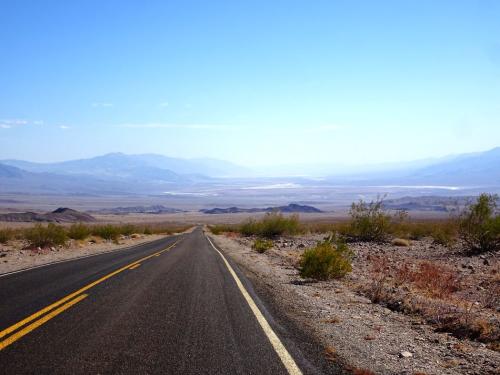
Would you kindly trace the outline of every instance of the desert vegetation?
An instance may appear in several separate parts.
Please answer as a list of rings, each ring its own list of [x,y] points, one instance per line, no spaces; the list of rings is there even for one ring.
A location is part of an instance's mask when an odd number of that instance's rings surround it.
[[[460,237],[466,245],[468,250],[472,253],[481,253],[489,251],[495,251],[500,249],[500,216],[497,210],[497,204],[498,196],[495,195],[481,194],[475,203],[469,204],[461,217],[459,229]]]
[[[273,241],[264,239],[258,238],[253,242],[252,246],[252,250],[253,249],[259,253],[263,253],[273,247]]]
[[[230,232],[239,233],[245,236],[256,236],[266,238],[273,238],[282,235],[295,235],[303,232],[304,228],[299,219],[298,215],[285,216],[277,211],[272,213],[267,213],[261,220],[249,219],[240,224],[236,225],[226,224],[209,226],[210,231],[214,234],[219,234],[225,232]]]
[[[464,210],[444,220],[413,220],[404,212],[386,210],[380,197],[372,202],[359,201],[351,206],[350,220],[328,223],[303,222],[296,216],[287,216],[277,213],[269,214],[258,220],[248,220],[240,224],[211,226],[211,231],[215,234],[229,232],[242,241],[250,244],[255,251],[288,259],[302,278],[318,280],[335,279],[348,284],[350,289],[391,310],[419,317],[439,331],[449,332],[459,338],[466,338],[482,342],[494,350],[500,350],[500,279],[498,255],[500,240],[500,220],[496,205],[497,197],[483,194],[466,206]]]
[[[314,247],[305,250],[302,254],[300,260],[300,275],[305,278],[311,278],[319,280],[325,280],[344,277],[348,273],[352,271],[351,260],[352,262],[353,253],[344,242],[340,241],[333,242],[333,241],[326,240],[319,243]]]
[[[190,227],[185,225],[163,224],[152,224],[148,225],[128,224],[119,225],[105,224],[95,224],[91,225],[80,223],[73,224],[69,226],[58,225],[53,223],[46,224],[48,225],[38,224],[28,228],[24,228],[12,229],[8,228],[0,229],[0,244],[6,244],[12,241],[20,241],[26,244],[26,248],[44,248],[58,246],[65,246],[71,240],[82,241],[87,239],[98,238],[103,240],[116,242],[122,237],[128,237],[133,235],[166,234],[187,230]]]

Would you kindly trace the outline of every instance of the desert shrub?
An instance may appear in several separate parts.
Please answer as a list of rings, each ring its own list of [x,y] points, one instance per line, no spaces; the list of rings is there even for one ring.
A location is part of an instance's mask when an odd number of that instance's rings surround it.
[[[500,247],[500,215],[496,212],[498,195],[481,194],[475,202],[468,205],[462,215],[460,220],[459,233],[461,238],[464,242],[471,253],[481,253],[489,251],[497,251]]]
[[[254,219],[248,219],[240,225],[239,230],[240,233],[245,236],[259,235],[261,231],[261,224],[257,221]]]
[[[442,266],[428,262],[422,262],[417,270],[409,274],[410,281],[418,288],[426,292],[432,297],[445,298],[450,296],[451,294],[459,289],[459,283],[457,279],[458,277],[454,271],[443,266]]]
[[[28,242],[31,247],[41,247],[41,248],[50,246],[63,245],[65,244],[68,238],[65,229],[61,226],[50,223],[46,226],[38,224],[31,228],[27,229],[24,233],[25,238]]]
[[[274,245],[272,241],[258,238],[259,239],[256,239],[252,245],[252,248],[258,252],[259,253],[263,253],[269,249],[273,247],[273,245]]]
[[[68,229],[68,237],[75,240],[82,240],[86,238],[90,235],[91,231],[89,227],[87,225],[80,223],[79,223],[71,225]]]
[[[420,240],[423,238],[431,236],[433,231],[435,228],[435,223],[428,222],[404,221],[390,223],[390,231],[391,235],[401,238],[413,240]]]
[[[441,245],[448,247],[452,247],[456,243],[457,237],[457,227],[451,223],[443,225],[438,226],[434,229],[431,235],[435,243]]]
[[[14,232],[13,230],[9,228],[4,228],[6,229],[0,229],[0,244],[6,244],[6,243],[14,238]]]
[[[352,252],[345,243],[339,241],[335,244],[329,241],[325,241],[317,244],[314,248],[306,249],[302,255],[300,261],[300,275],[305,278],[311,278],[321,280],[325,280],[335,278],[340,278],[352,271],[351,261],[353,256]]]
[[[376,200],[369,203],[367,203],[361,200],[357,203],[352,203],[350,211],[351,219],[349,232],[349,236],[356,240],[363,241],[369,241],[382,242],[386,240],[390,232],[391,216],[384,211],[383,206],[383,199],[377,198]]]
[[[148,235],[154,234],[153,233],[153,232],[150,226],[145,226],[143,230],[143,234]]]
[[[299,233],[299,229],[300,225],[298,215],[293,215],[289,217],[285,217],[279,213],[267,213],[261,222],[261,235],[269,238],[284,234],[293,235]]]
[[[260,220],[250,219],[243,223],[239,227],[239,232],[244,235],[247,236],[255,235],[267,238],[272,238],[277,236],[286,234],[289,235],[294,235],[301,232],[301,226],[298,215],[293,215],[289,217],[286,217],[280,213],[276,213],[268,213]]]
[[[119,229],[115,226],[108,224],[109,225],[104,225],[94,226],[92,229],[92,235],[98,236],[106,240],[112,240],[116,241],[118,238],[120,234]]]
[[[389,267],[392,271],[394,279],[396,285],[412,285],[421,291],[425,293],[430,297],[439,298],[448,298],[453,293],[460,289],[460,284],[457,273],[451,269],[444,266],[428,262],[422,262],[418,265],[414,265],[404,262],[402,264]]]
[[[215,225],[209,225],[208,228],[210,231],[212,233],[216,235],[227,232],[233,232],[237,229],[236,228],[234,225],[224,224],[219,224]]]
[[[139,231],[139,229],[137,226],[130,224],[122,224],[124,225],[120,225],[117,229],[119,233],[125,236],[130,236],[130,235]]]

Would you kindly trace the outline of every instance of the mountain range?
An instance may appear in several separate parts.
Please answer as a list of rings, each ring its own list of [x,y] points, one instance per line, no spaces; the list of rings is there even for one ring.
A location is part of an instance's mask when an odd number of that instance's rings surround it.
[[[264,181],[259,172],[225,161],[210,159],[182,159],[153,154],[129,155],[121,153],[112,153],[92,158],[52,163],[38,163],[20,160],[0,160],[0,193],[92,195],[121,194],[158,194],[185,190],[196,191],[208,188],[233,186],[244,187],[246,182],[254,186],[259,181]],[[368,186],[413,185],[417,186],[436,185],[478,187],[500,187],[500,147],[484,152],[457,155],[431,161],[407,163],[399,166],[386,166],[373,171],[331,174],[325,177],[319,183],[317,178],[277,177],[265,181],[272,181],[271,187],[296,183],[305,186],[330,185]]]

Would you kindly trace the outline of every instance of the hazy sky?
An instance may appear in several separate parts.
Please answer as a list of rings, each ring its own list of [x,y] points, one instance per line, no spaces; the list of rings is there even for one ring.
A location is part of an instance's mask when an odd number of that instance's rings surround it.
[[[183,157],[214,157],[249,165],[319,162],[346,163],[369,163],[415,159],[488,149],[500,145],[500,1],[458,0],[328,1],[233,1],[13,1],[0,3],[0,158],[19,158],[44,162],[92,156],[109,152],[143,153],[148,152]]]

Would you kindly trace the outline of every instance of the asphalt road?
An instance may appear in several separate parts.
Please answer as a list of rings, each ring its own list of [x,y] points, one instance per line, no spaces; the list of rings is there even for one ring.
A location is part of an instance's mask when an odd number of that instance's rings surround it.
[[[276,323],[249,283],[234,264],[215,249],[199,228],[192,233],[163,239],[130,249],[57,264],[0,277],[0,374],[270,374],[320,373],[313,360],[301,351],[297,337],[280,324]]]

